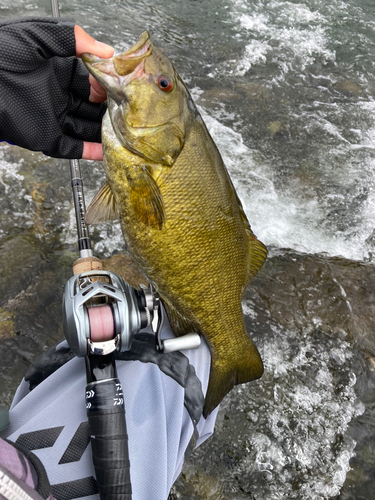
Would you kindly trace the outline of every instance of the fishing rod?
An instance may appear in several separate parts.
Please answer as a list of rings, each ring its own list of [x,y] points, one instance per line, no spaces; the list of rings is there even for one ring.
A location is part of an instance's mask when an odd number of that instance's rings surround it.
[[[85,220],[85,204],[82,179],[78,160],[70,159],[70,168],[78,236],[79,258],[73,265],[74,276],[66,284],[63,301],[63,323],[65,336],[71,349],[76,355],[85,357],[87,385],[86,390],[86,406],[91,438],[92,454],[99,494],[102,500],[109,500],[113,499],[130,500],[132,495],[131,487],[129,454],[124,401],[121,384],[117,376],[114,354],[116,350],[125,350],[130,348],[132,334],[148,324],[150,316],[144,307],[145,303],[140,294],[136,294],[121,278],[113,273],[103,271],[101,261],[94,257],[88,230]],[[53,17],[60,17],[58,0],[51,0],[52,12]],[[130,304],[132,316],[125,307]]]
[[[140,286],[139,290],[132,287],[118,275],[110,271],[104,271],[100,259],[94,257],[88,230],[85,220],[85,201],[79,160],[69,159],[78,236],[79,258],[73,264],[73,275],[66,284],[63,299],[63,328],[66,339],[73,353],[79,357],[85,357],[87,385],[86,390],[86,408],[91,438],[92,453],[98,489],[101,500],[132,500],[128,440],[126,424],[124,398],[120,380],[118,379],[114,354],[118,351],[130,350],[133,336],[141,329],[150,326],[155,335],[155,348],[160,352],[171,352],[184,349],[194,349],[200,346],[200,336],[194,332],[175,339],[161,340],[161,313],[159,296],[151,287]],[[51,0],[53,17],[60,17],[58,0]]]

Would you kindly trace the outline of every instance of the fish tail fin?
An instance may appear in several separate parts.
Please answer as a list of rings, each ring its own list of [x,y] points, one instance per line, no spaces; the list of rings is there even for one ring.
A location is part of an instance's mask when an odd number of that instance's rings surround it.
[[[209,381],[203,412],[205,418],[217,407],[228,392],[236,385],[249,382],[261,377],[263,373],[263,364],[257,348],[249,337],[243,340],[243,345],[237,352],[237,356],[228,356],[231,360],[231,364],[225,363],[216,355],[215,350],[211,349],[211,365]]]

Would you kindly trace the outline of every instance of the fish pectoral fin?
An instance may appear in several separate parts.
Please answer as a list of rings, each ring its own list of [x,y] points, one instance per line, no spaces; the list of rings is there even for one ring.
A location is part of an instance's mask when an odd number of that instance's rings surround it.
[[[87,225],[95,224],[112,220],[119,218],[119,214],[115,200],[111,189],[107,181],[98,192],[93,199],[90,204],[87,210],[85,217],[85,221]]]
[[[163,198],[158,185],[152,176],[146,165],[135,168],[131,173],[127,173],[129,183],[130,195],[130,202],[137,218],[147,226],[158,229],[162,229],[166,218]]]
[[[260,378],[263,374],[263,364],[257,348],[253,343],[249,336],[245,337],[242,345],[238,346],[237,352],[232,354],[228,352],[225,359],[218,356],[213,345],[210,345],[211,357],[211,364],[209,382],[204,404],[203,415],[206,418],[221,402],[227,393],[236,385],[249,382]]]

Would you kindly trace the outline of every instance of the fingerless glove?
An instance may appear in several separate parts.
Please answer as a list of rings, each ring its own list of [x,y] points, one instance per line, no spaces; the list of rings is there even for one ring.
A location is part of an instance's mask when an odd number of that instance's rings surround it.
[[[82,158],[83,141],[101,142],[101,120],[106,110],[106,104],[89,103],[90,88],[88,72],[80,59],[75,57],[75,49],[74,20],[60,18],[31,18],[13,19],[0,22],[0,139],[34,151],[42,151],[47,155],[59,158]]]

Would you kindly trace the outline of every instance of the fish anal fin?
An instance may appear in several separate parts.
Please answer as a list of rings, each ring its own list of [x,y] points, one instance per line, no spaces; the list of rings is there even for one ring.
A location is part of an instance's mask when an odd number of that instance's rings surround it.
[[[228,359],[223,359],[217,356],[215,350],[210,347],[211,355],[211,365],[209,381],[203,412],[205,418],[220,404],[223,399],[235,385],[246,383],[261,377],[263,373],[263,364],[257,349],[249,337],[246,334],[246,340],[235,356],[231,356],[228,352]]]
[[[130,198],[130,202],[137,218],[147,226],[161,230],[165,222],[165,211],[163,198],[158,185],[145,164],[139,167],[136,167],[132,170],[127,172],[127,176],[129,184]]]
[[[85,220],[86,224],[90,225],[117,219],[119,218],[119,214],[112,191],[107,181],[98,192],[93,199],[90,204],[88,208],[85,216]]]

